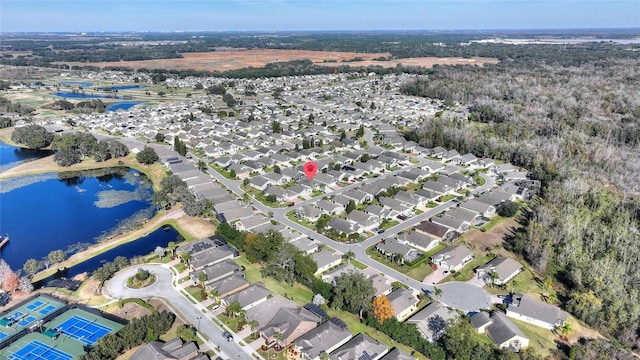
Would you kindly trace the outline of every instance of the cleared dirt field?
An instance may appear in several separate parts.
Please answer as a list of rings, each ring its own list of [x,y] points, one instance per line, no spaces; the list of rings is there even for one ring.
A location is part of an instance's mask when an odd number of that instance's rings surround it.
[[[352,66],[381,66],[386,68],[395,67],[399,64],[410,67],[420,67],[429,68],[435,65],[456,65],[460,64],[467,65],[474,65],[495,64],[499,62],[499,60],[495,58],[482,58],[478,57],[472,58],[456,58],[448,57],[444,58],[432,57],[423,57],[419,58],[406,58],[387,61],[364,61],[350,62],[345,64]],[[321,66],[334,66],[345,65],[340,63],[320,63]]]
[[[137,61],[103,62],[91,63],[70,63],[70,65],[91,65],[99,67],[118,66],[124,66],[136,69],[140,68],[178,70],[191,69],[195,70],[222,71],[238,69],[249,67],[262,67],[269,63],[308,59],[317,64],[327,66],[349,65],[354,66],[368,66],[377,65],[385,67],[395,67],[399,63],[410,66],[430,67],[436,64],[474,64],[481,65],[485,63],[497,63],[498,59],[486,58],[437,58],[433,57],[401,59],[389,61],[376,61],[372,59],[392,56],[388,53],[371,53],[337,52],[294,50],[260,49],[256,50],[234,50],[211,52],[183,53],[183,58],[177,59],[168,59]],[[356,58],[361,58],[363,61],[351,61]]]

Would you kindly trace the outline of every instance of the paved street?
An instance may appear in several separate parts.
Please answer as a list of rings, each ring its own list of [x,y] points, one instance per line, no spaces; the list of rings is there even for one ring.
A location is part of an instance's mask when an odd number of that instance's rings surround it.
[[[177,314],[193,325],[198,327],[199,331],[206,335],[209,339],[208,345],[212,348],[219,346],[221,350],[222,359],[230,359],[255,360],[247,351],[251,351],[249,346],[241,347],[237,342],[241,339],[234,338],[233,342],[228,342],[222,335],[223,329],[210,320],[211,313],[203,313],[201,304],[193,304],[171,285],[174,280],[172,272],[165,266],[149,264],[128,268],[115,275],[105,287],[107,295],[114,299],[133,298],[143,298],[157,297],[164,298],[173,307]],[[131,289],[126,286],[126,280],[134,275],[140,267],[156,275],[157,279],[156,283],[144,289]]]

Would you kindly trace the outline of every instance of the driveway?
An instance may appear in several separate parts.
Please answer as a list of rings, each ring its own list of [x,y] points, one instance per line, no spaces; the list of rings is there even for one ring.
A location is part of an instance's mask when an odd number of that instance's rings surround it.
[[[144,298],[157,297],[165,299],[170,306],[174,308],[176,313],[186,321],[197,327],[200,332],[204,334],[211,340],[206,343],[212,348],[219,346],[221,350],[220,356],[225,359],[255,360],[246,350],[237,343],[238,338],[234,336],[234,341],[228,342],[222,335],[223,330],[210,319],[212,315],[203,311],[184,297],[181,293],[172,286],[173,274],[169,269],[160,265],[153,265],[147,264],[128,268],[115,275],[103,289],[107,296],[115,299],[134,298]],[[151,286],[141,289],[131,289],[126,286],[127,279],[135,274],[140,266],[157,276],[157,281]]]
[[[448,275],[449,273],[445,274],[444,271],[447,270],[443,267],[438,267],[437,269],[427,276],[425,278],[423,281],[426,284],[431,285],[435,285]]]

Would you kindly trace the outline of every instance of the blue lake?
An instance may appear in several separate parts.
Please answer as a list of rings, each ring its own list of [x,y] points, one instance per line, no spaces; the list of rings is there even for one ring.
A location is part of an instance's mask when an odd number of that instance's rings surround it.
[[[63,92],[56,92],[52,95],[64,98],[77,99],[90,99],[105,98],[108,96],[104,95],[100,95],[90,94],[81,93]]]
[[[16,166],[23,162],[37,159],[48,156],[53,152],[45,150],[38,150],[26,149],[10,146],[0,141],[0,171],[5,170],[10,167]]]
[[[106,107],[106,111],[116,111],[121,109],[124,110],[128,110],[132,107],[136,105],[143,103],[141,102],[131,101],[129,102],[122,102],[114,103]]]
[[[64,275],[68,278],[72,278],[76,275],[86,272],[90,273],[101,266],[106,262],[112,262],[118,256],[123,256],[128,258],[139,255],[145,255],[153,252],[157,246],[166,247],[170,241],[178,242],[183,240],[179,232],[172,227],[165,229],[161,228],[137,240],[123,244],[115,248],[87,260],[68,269]]]
[[[144,88],[149,87],[146,85],[119,85],[115,86],[111,86],[99,87],[98,90],[102,90],[109,89],[112,91],[124,90],[131,89]]]
[[[93,83],[92,82],[74,81],[62,81],[57,83],[57,84],[62,85],[72,85],[70,86],[76,85],[82,87],[89,87],[93,85]]]
[[[65,250],[69,255],[81,250],[99,241],[125,232],[152,217],[156,210],[151,203],[152,189],[146,178],[137,171],[126,168],[112,168],[73,174],[65,173],[51,173],[8,179],[0,181],[0,234],[10,234],[10,240],[0,252],[0,256],[14,269],[21,269],[25,261],[30,258],[41,260],[51,251],[59,249]],[[142,255],[130,253],[129,256]]]

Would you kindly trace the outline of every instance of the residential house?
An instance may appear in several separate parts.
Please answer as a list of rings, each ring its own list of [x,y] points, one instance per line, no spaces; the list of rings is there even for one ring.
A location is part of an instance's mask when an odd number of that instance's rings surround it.
[[[252,208],[248,207],[242,207],[226,211],[222,214],[218,214],[218,217],[221,222],[232,222],[238,220],[249,218],[254,216],[254,212]]]
[[[256,283],[240,291],[221,299],[227,307],[232,303],[237,301],[240,305],[242,309],[246,310],[251,308],[264,301],[271,295],[271,291],[270,291],[260,283]]]
[[[331,201],[325,200],[320,200],[315,203],[315,206],[321,210],[323,214],[334,215],[340,214],[341,212],[345,211],[345,208],[341,205]]]
[[[277,201],[282,202],[290,202],[295,200],[299,197],[298,196],[297,194],[287,189],[284,189],[280,187],[276,186],[270,186],[265,192],[266,195],[271,195],[275,196]]]
[[[427,200],[423,198],[412,193],[411,193],[404,191],[400,191],[395,195],[394,199],[398,200],[406,204],[412,208],[423,206],[425,205],[426,201]]]
[[[400,201],[393,198],[387,197],[379,197],[379,203],[385,208],[391,210],[391,216],[401,215],[406,217],[410,217],[413,213],[412,207]]]
[[[210,266],[227,259],[233,259],[236,255],[234,251],[230,250],[226,247],[220,246],[214,246],[205,250],[194,254],[189,261],[190,266],[193,271],[197,271],[201,270],[206,266]]]
[[[374,287],[375,291],[375,297],[382,295],[387,295],[393,290],[393,286],[392,286],[390,281],[385,275],[381,274],[375,274],[368,277]]]
[[[527,322],[537,326],[553,330],[556,326],[560,326],[564,325],[568,315],[556,306],[536,301],[530,295],[517,294],[512,295],[512,303],[508,305],[506,312],[508,317]]]
[[[317,251],[318,251],[319,246],[319,242],[315,240],[313,240],[307,237],[303,237],[290,242],[297,248],[301,251],[306,254],[311,254]]]
[[[344,274],[352,271],[357,272],[361,271],[349,263],[345,263],[334,269],[335,270],[328,271],[322,274],[321,279],[326,282],[335,285],[335,280]]]
[[[262,215],[255,215],[249,218],[242,219],[235,223],[234,224],[237,230],[242,231],[250,231],[270,222],[270,219]]]
[[[315,222],[320,219],[320,218],[322,214],[322,210],[319,209],[310,205],[304,205],[303,207],[296,210],[296,214],[298,217],[310,222]]]
[[[312,254],[313,261],[316,261],[318,269],[315,274],[315,276],[335,266],[339,265],[342,261],[342,257],[336,253],[326,250],[321,250],[323,251],[316,252]]]
[[[517,198],[515,194],[510,194],[498,189],[483,194],[478,196],[477,200],[486,204],[492,205],[496,207],[501,203],[507,201],[512,201]]]
[[[207,290],[212,291],[217,291],[217,298],[223,298],[242,290],[248,288],[250,285],[249,281],[244,278],[244,273],[240,272],[237,272],[231,275],[221,278],[206,285]]]
[[[280,308],[269,322],[260,329],[260,334],[265,340],[269,347],[275,345],[281,347],[286,347],[302,335],[317,327],[322,320],[319,316],[303,307],[295,309],[285,308]]]
[[[366,202],[368,202],[372,200],[372,196],[371,195],[359,190],[348,190],[343,193],[343,197],[344,196],[349,199],[354,201],[357,204],[362,204]]]
[[[331,353],[329,359],[332,360],[357,360],[361,359],[374,360],[378,360],[384,356],[388,351],[387,347],[379,341],[372,338],[365,334],[360,333]]]
[[[383,357],[382,356],[381,360],[415,360],[415,358],[402,350],[398,348],[395,348],[389,352]]]
[[[431,218],[431,221],[436,224],[444,226],[455,231],[459,233],[464,233],[469,229],[469,225],[463,220],[456,218],[445,213],[445,214]]]
[[[376,244],[376,249],[381,253],[387,257],[393,259],[398,258],[399,262],[412,261],[415,259],[415,251],[409,247],[400,243],[396,239],[390,238],[382,241]]]
[[[406,323],[415,324],[426,339],[432,342],[434,342],[440,339],[449,323],[458,319],[460,314],[454,309],[449,308],[437,301],[435,301],[422,309],[406,321]]]
[[[328,354],[342,345],[351,339],[352,335],[346,326],[343,326],[345,323],[334,318],[321,324],[317,327],[297,338],[294,342],[296,349],[303,354],[304,358],[308,360],[319,360],[322,353]]]
[[[437,194],[444,195],[448,194],[454,191],[454,189],[447,185],[443,183],[432,180],[426,180],[422,185],[422,189],[425,189]]]
[[[435,237],[441,241],[448,242],[452,240],[457,236],[456,232],[449,228],[429,221],[422,221],[419,225],[415,227],[415,231],[428,235]]]
[[[198,279],[203,272],[207,277],[203,284],[207,285],[222,278],[229,276],[236,272],[240,271],[240,267],[232,260],[228,259],[204,268],[198,272],[193,272],[189,275],[194,283],[199,283]]]
[[[247,310],[245,314],[248,322],[253,321],[258,321],[259,326],[263,326],[270,322],[276,314],[276,309],[287,308],[293,310],[297,310],[298,306],[294,301],[287,299],[280,295],[274,295],[263,302]]]
[[[339,233],[343,233],[348,236],[355,233],[361,233],[363,230],[357,225],[342,219],[338,218],[332,218],[327,224],[328,228],[335,229]]]
[[[451,216],[462,221],[469,226],[474,226],[478,224],[482,221],[482,217],[479,213],[459,207],[454,207],[446,212],[446,214]]]
[[[413,247],[425,252],[429,251],[435,247],[439,244],[439,239],[433,236],[426,234],[418,232],[414,230],[408,233],[399,234],[396,238],[399,243]]]
[[[367,231],[373,231],[379,227],[380,221],[378,217],[374,215],[358,210],[353,210],[347,215],[346,220],[356,225],[358,225],[363,229]]]
[[[470,320],[472,326],[480,334],[485,333],[499,349],[506,349],[517,352],[529,345],[529,338],[512,322],[502,312],[496,311],[490,316],[485,312],[479,312],[473,315]]]
[[[384,208],[378,205],[369,205],[365,208],[365,212],[369,214],[373,215],[379,218],[380,219],[388,219],[392,217],[391,214],[392,210],[388,209],[389,208]]]
[[[442,154],[442,160],[446,162],[449,161],[458,160],[456,159],[460,156],[459,152],[454,149],[452,149]]]
[[[492,205],[473,199],[470,199],[463,202],[459,205],[460,208],[476,212],[485,217],[485,218],[489,218],[496,214],[496,207]]]
[[[449,271],[454,270],[458,270],[460,269],[473,258],[473,253],[463,245],[455,245],[444,249],[438,252],[431,257],[432,262],[438,266],[442,267]]]
[[[461,155],[457,160],[457,162],[461,165],[468,166],[476,163],[477,159],[478,160],[476,156],[471,153],[466,153],[468,154]]]
[[[401,322],[408,318],[412,313],[416,311],[419,301],[419,300],[414,294],[412,290],[400,287],[387,295],[389,301],[391,306],[394,310],[395,316],[397,320]]]
[[[523,269],[522,265],[517,261],[513,259],[504,257],[496,257],[487,263],[476,268],[475,271],[478,277],[484,279],[486,283],[499,285],[503,285],[520,273]],[[497,277],[493,280],[490,274],[495,273]]]
[[[175,338],[165,343],[158,341],[152,341],[139,347],[131,356],[130,359],[135,360],[194,360],[209,359],[208,356],[199,354],[198,348],[196,342],[184,342],[179,338]]]

